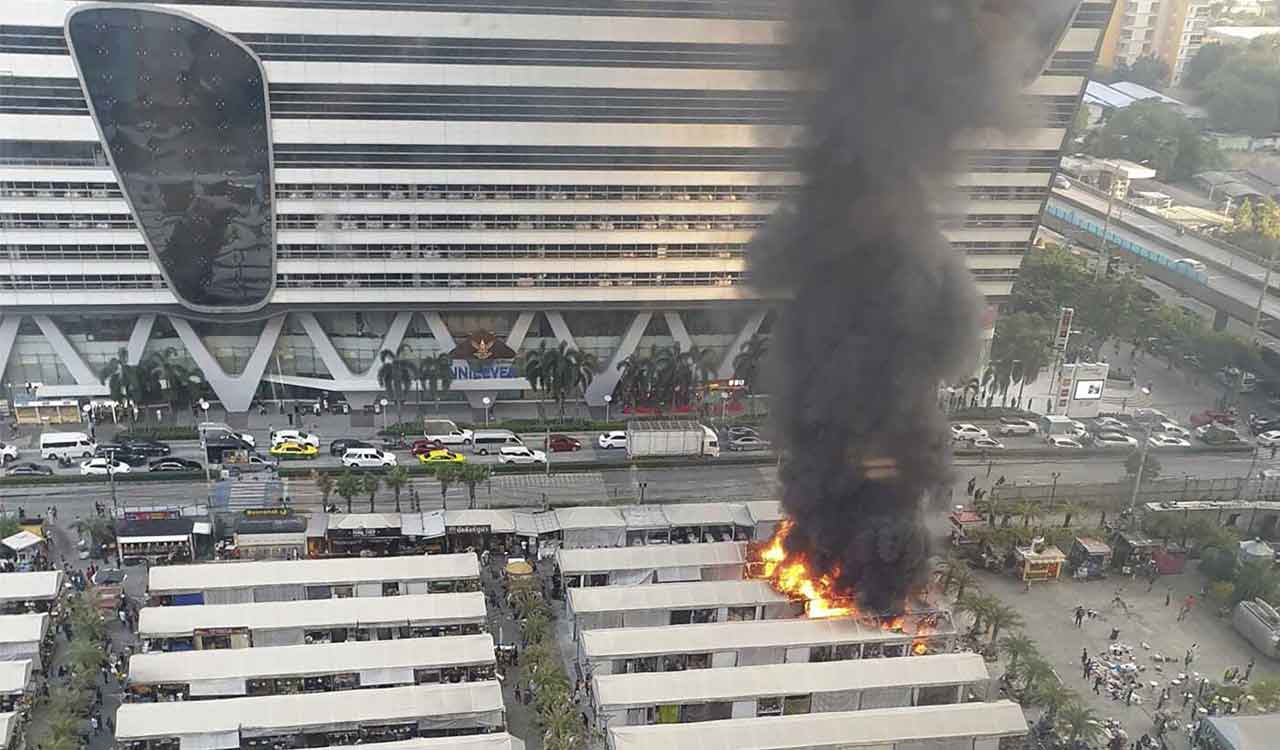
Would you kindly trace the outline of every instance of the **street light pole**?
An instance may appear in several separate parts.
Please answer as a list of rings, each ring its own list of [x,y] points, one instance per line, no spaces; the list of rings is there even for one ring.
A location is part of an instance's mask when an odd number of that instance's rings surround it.
[[[482,401],[484,408],[485,423],[486,429],[489,427],[490,413],[490,407],[492,403],[492,398],[488,396],[483,396]]]
[[[604,400],[606,410],[605,415],[605,421],[608,422],[610,418],[610,409],[612,398],[612,394],[605,394],[603,397],[603,402]]]
[[[1129,504],[1129,522],[1131,530],[1136,524],[1136,504],[1140,486],[1142,479],[1149,446],[1149,441],[1151,433],[1151,426],[1148,422],[1144,428],[1142,441],[1140,447],[1140,459],[1137,472],[1135,476]]]
[[[1100,280],[1104,277],[1109,258],[1108,252],[1109,230],[1112,219],[1118,174],[1118,166],[1113,166],[1111,172],[1111,178],[1108,188],[1108,200],[1099,255],[1099,261],[1095,269],[1095,280]]]

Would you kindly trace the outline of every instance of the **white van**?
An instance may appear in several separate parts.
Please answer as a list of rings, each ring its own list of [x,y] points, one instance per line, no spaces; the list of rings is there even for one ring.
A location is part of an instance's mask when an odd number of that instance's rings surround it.
[[[78,458],[92,458],[97,449],[97,445],[86,433],[78,432],[54,432],[50,433],[42,433],[40,437],[40,452],[43,460],[53,460],[61,458],[73,459]]]
[[[346,450],[341,459],[344,466],[351,468],[370,468],[393,467],[397,465],[397,457],[389,451],[383,451],[376,448],[353,448]]]
[[[460,429],[452,420],[444,419],[426,419],[424,423],[424,438],[430,441],[437,441],[444,445],[461,445],[470,444],[473,438],[472,430]]]
[[[523,441],[510,430],[500,429],[496,430],[476,430],[472,435],[473,451],[481,455],[486,455],[491,452],[497,452],[503,446],[518,446],[523,445]]]

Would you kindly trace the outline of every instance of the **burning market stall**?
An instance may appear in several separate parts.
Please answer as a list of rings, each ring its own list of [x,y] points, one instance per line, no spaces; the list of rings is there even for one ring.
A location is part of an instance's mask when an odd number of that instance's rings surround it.
[[[803,605],[776,591],[764,580],[678,583],[648,586],[607,586],[569,589],[566,605],[576,639],[582,631],[599,628],[677,625],[700,622],[721,622],[738,620],[781,619],[799,616],[803,611]]]
[[[753,540],[766,540],[770,538],[776,533],[778,526],[785,517],[780,502],[775,500],[767,501],[748,501],[744,503],[754,523]]]

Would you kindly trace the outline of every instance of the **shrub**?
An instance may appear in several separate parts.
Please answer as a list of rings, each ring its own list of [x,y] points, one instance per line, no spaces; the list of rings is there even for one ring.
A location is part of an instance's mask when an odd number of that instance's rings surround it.
[[[164,441],[169,440],[175,441],[182,440],[198,440],[199,436],[196,429],[190,426],[174,425],[158,425],[146,427],[136,427],[130,430],[121,432],[116,435],[116,440],[135,439]]]
[[[1200,564],[1200,570],[1214,580],[1228,582],[1234,579],[1237,565],[1235,551],[1219,547],[1208,547],[1203,549]]]

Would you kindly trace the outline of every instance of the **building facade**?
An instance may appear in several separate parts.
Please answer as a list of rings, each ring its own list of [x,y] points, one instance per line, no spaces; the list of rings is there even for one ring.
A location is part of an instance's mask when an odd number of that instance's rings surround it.
[[[744,342],[770,329],[769,303],[752,290],[743,254],[749,239],[800,180],[789,161],[800,117],[781,61],[787,3],[770,0],[414,0],[176,0],[161,7],[139,0],[92,4],[61,0],[33,0],[0,8],[0,371],[11,394],[31,382],[42,398],[105,395],[102,373],[114,357],[133,363],[170,349],[230,411],[245,411],[255,397],[343,393],[354,404],[377,397],[378,352],[408,347],[411,358],[449,352],[489,331],[515,353],[561,343],[595,354],[604,367],[584,394],[593,405],[613,390],[624,358],[674,343],[711,349],[725,378]],[[1036,126],[961,144],[968,167],[943,229],[993,309],[1006,297],[1036,227],[1072,120],[1111,15],[1113,0],[1054,0],[1041,31],[1045,64],[1028,78],[1025,96]],[[528,384],[509,368],[458,363],[450,398],[519,398]]]
[[[1213,3],[1203,0],[1118,0],[1115,12],[1107,29],[1099,61],[1103,67],[1112,68],[1119,64],[1132,65],[1141,57],[1156,57],[1169,66],[1171,85],[1177,85],[1180,81],[1186,64],[1202,46],[1206,30],[1210,22]]]

